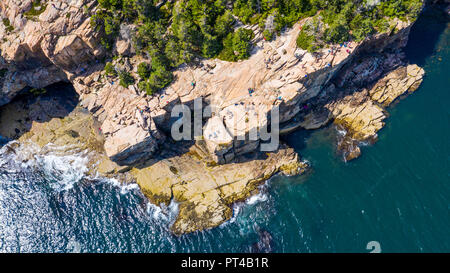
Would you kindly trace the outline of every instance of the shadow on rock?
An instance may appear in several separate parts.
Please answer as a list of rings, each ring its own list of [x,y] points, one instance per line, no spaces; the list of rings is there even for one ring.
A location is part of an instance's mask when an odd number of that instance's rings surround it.
[[[78,102],[78,95],[70,84],[64,83],[57,83],[42,89],[32,89],[24,90],[25,92],[17,97],[7,105],[0,107],[0,135],[8,139],[18,139],[24,134],[30,131],[33,122],[44,123],[49,121],[53,118],[63,118],[70,114],[75,108]]]

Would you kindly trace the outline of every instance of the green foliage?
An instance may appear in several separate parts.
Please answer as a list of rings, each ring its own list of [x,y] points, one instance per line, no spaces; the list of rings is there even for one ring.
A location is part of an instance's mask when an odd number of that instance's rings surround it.
[[[145,80],[140,80],[142,81],[138,82],[138,89],[143,92],[145,92],[149,95],[150,95],[154,94],[151,92],[151,94],[148,94],[147,90],[147,86],[148,82]]]
[[[268,41],[271,41],[273,39],[274,35],[274,33],[267,29],[265,31],[264,29],[263,35],[264,39]]]
[[[149,86],[153,93],[165,87],[172,82],[173,78],[173,74],[170,72],[164,69],[160,69],[153,72],[148,80],[148,82]],[[149,94],[148,89],[147,90],[147,94]]]
[[[352,30],[352,35],[357,42],[358,40],[358,42],[363,40],[368,36],[374,33],[375,31],[374,26],[370,19],[367,18],[363,18],[363,16],[359,14],[357,14],[350,23],[350,27]]]
[[[151,65],[144,63],[139,64],[138,69],[138,73],[141,79],[141,80],[138,84],[138,88],[149,95],[151,95],[170,84],[173,79],[173,75],[168,68],[168,60],[161,55],[154,55],[152,58]]]
[[[29,92],[35,96],[43,95],[43,94],[47,93],[47,90],[44,88],[32,88]]]
[[[162,69],[163,70],[158,70],[153,72],[147,80],[144,80],[138,83],[138,86],[140,90],[146,92],[147,95],[152,95],[172,82],[173,78],[173,74],[170,72],[166,70]]]
[[[308,51],[310,52],[314,52],[315,51],[315,47],[314,42],[315,40],[313,35],[310,35],[305,32],[306,31],[301,31],[298,37],[296,42],[298,47]]]
[[[219,41],[219,39],[215,36],[205,36],[204,41],[202,47],[202,55],[207,58],[211,58],[215,57],[219,53],[222,48],[222,46]]]
[[[119,74],[119,84],[124,87],[127,88],[128,88],[128,86],[133,84],[135,83],[135,79],[133,78],[129,72],[125,71],[120,71]]]
[[[243,22],[247,24],[250,23],[250,19],[256,14],[256,10],[254,8],[253,1],[237,0],[234,4],[233,9],[233,13],[240,18]]]
[[[217,35],[217,36],[222,38],[226,36],[228,33],[232,32],[232,25],[233,25],[235,21],[233,17],[232,12],[228,10],[226,10],[223,15],[218,16],[216,20],[214,29]]]
[[[233,33],[228,34],[226,38],[223,41],[223,51],[219,54],[218,58],[228,61],[236,61],[246,59],[250,56],[251,43],[250,42],[253,37],[253,32],[248,29],[240,28]]]
[[[111,76],[113,77],[117,76],[117,71],[115,69],[114,64],[113,66],[111,62],[107,62],[109,63],[106,63],[105,68],[104,67],[105,71],[105,72],[107,76]]]
[[[272,39],[274,34],[286,27],[291,26],[300,19],[315,15],[326,25],[317,32],[310,32],[303,36],[301,40],[312,35],[317,38],[313,43],[316,48],[325,43],[336,43],[352,39],[359,41],[374,33],[387,30],[386,23],[389,18],[398,17],[404,20],[412,20],[416,18],[424,0],[357,0],[353,1],[337,0],[189,0],[167,1],[131,0],[98,0],[99,8],[92,18],[92,22],[96,29],[103,34],[102,43],[107,49],[111,49],[122,22],[135,23],[138,27],[134,41],[138,52],[148,52],[152,55],[157,53],[165,55],[171,67],[175,67],[183,63],[190,62],[197,56],[209,58],[224,56],[228,59],[235,59],[230,56],[231,49],[224,46],[233,44],[230,35],[233,31],[234,15],[247,24],[253,24],[258,23],[263,30],[266,40]]]
[[[3,18],[5,19],[2,19],[3,24],[5,27],[7,32],[10,32],[14,30],[14,28],[11,24],[8,18]]]
[[[100,33],[102,37],[101,39],[101,43],[107,50],[111,50],[114,42],[118,34],[120,26],[120,20],[116,17],[114,13],[106,10],[100,10],[91,17],[91,24],[94,28],[94,29]]]
[[[235,30],[236,17],[245,24],[258,24],[266,40],[271,40],[279,32],[306,17],[315,17],[310,24],[301,31],[297,40],[298,46],[312,52],[322,47],[327,43],[340,43],[351,40],[361,41],[373,33],[388,31],[393,17],[397,17],[403,20],[415,20],[424,0],[356,0],[352,1],[338,0],[181,0],[175,1],[153,0],[99,0],[96,12],[91,17],[91,22],[102,38],[101,43],[107,50],[111,50],[121,30],[121,24],[133,24],[137,27],[130,35],[137,53],[152,58],[152,65],[145,68],[143,64],[138,70],[140,79],[139,88],[151,94],[168,85],[173,78],[171,71],[179,65],[192,62],[198,57],[211,58],[218,58],[229,61],[237,61],[250,57],[252,31],[241,28]]]
[[[250,55],[250,50],[251,46],[250,42],[254,35],[252,30],[240,28],[233,35],[232,41],[233,45],[233,50],[238,53],[237,54],[237,58],[238,60],[247,59]]]
[[[120,9],[122,6],[122,0],[98,0],[100,6],[106,9],[115,10]]]
[[[151,73],[151,70],[148,63],[143,62],[138,65],[137,73],[141,79],[145,80],[148,79]]]
[[[340,0],[309,0],[310,4],[313,9],[321,10],[320,14],[314,16],[315,20],[322,22],[322,25],[317,28],[313,28],[301,32],[297,41],[299,46],[310,51],[314,51],[325,43],[339,44],[350,40],[361,41],[372,34],[389,31],[392,26],[389,22],[394,18],[399,18],[402,20],[415,20],[422,7],[423,0],[382,0],[378,1],[372,0],[346,1]]]
[[[349,40],[350,36],[349,33],[349,29],[348,25],[342,22],[334,22],[333,24],[329,26],[330,27],[325,30],[325,42],[330,43],[337,44],[342,43]]]
[[[31,9],[24,13],[24,14],[26,18],[30,19],[39,15],[44,12],[47,6],[45,3],[41,3],[41,0],[36,0],[32,2],[32,4]]]

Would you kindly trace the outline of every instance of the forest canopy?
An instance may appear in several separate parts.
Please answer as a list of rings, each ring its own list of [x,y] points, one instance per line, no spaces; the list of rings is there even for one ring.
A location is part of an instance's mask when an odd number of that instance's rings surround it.
[[[405,21],[415,19],[422,8],[423,0],[356,0],[352,1],[338,0],[175,0],[98,0],[99,6],[91,21],[96,30],[101,33],[103,46],[108,50],[112,49],[114,42],[119,34],[121,23],[133,24],[137,27],[133,37],[133,44],[137,53],[146,55],[152,58],[152,63],[145,68],[141,67],[141,86],[150,94],[164,87],[171,82],[173,76],[170,71],[181,64],[192,62],[196,57],[211,58],[218,58],[229,61],[238,61],[249,57],[252,44],[253,32],[245,28],[235,28],[237,22],[246,25],[258,25],[266,40],[270,40],[278,33],[303,18],[315,16],[302,30],[297,41],[298,46],[309,51],[313,52],[328,43],[341,43],[352,39],[359,41],[374,33],[387,31],[389,27],[389,20],[395,17]]]

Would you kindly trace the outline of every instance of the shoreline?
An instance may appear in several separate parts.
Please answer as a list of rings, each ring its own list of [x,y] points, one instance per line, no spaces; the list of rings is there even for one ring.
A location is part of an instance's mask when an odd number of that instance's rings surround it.
[[[237,104],[243,100],[245,105],[258,105],[249,112],[267,112],[276,105],[282,110],[281,121],[289,122],[298,117],[298,127],[306,130],[320,128],[332,122],[344,127],[347,133],[338,144],[346,160],[354,159],[361,154],[358,143],[375,140],[387,117],[385,107],[404,94],[413,92],[423,79],[423,69],[406,63],[400,49],[406,44],[411,24],[404,24],[397,21],[394,35],[384,33],[360,43],[348,43],[346,51],[341,45],[334,56],[324,48],[319,56],[298,50],[294,42],[299,30],[297,25],[285,32],[272,42],[262,42],[257,51],[248,60],[236,63],[213,60],[202,60],[199,67],[182,67],[175,72],[177,80],[160,95],[147,98],[137,93],[135,87],[124,88],[107,79],[98,64],[75,71],[61,68],[70,80],[80,97],[80,105],[89,110],[89,127],[66,118],[64,122],[53,119],[47,124],[36,121],[20,139],[33,139],[44,146],[56,139],[63,145],[76,143],[79,149],[86,148],[98,152],[96,159],[100,172],[108,176],[118,176],[124,179],[136,179],[147,197],[155,203],[165,203],[173,197],[184,203],[174,229],[177,234],[214,227],[230,218],[230,205],[253,193],[258,184],[280,171],[295,173],[305,168],[295,152],[286,148],[262,157],[255,153],[261,142],[239,142],[234,139],[241,135],[247,135],[251,128],[242,128],[226,121],[225,114],[229,112],[243,118],[247,113]],[[220,106],[216,115],[222,117],[204,125],[219,126],[229,140],[226,144],[203,135],[205,146],[201,142],[180,146],[182,152],[166,152],[166,145],[172,145],[166,133],[170,127],[170,112],[177,103],[184,103],[192,109],[192,101],[196,98],[201,98],[211,104],[215,103]],[[137,55],[118,59],[133,68],[142,60]],[[194,175],[202,175],[211,170],[220,170],[211,179],[203,181]],[[268,58],[274,61],[259,73],[249,74],[252,69],[257,69]],[[85,31],[80,37],[88,38],[89,26],[82,22],[74,32]],[[249,81],[257,86],[254,96],[246,94]],[[236,164],[239,169],[228,170],[230,178],[216,182],[224,178],[221,172]],[[30,72],[46,75],[55,67],[51,66]],[[69,51],[78,45],[72,40],[61,46]],[[189,91],[185,86],[192,81],[193,74],[196,84]],[[141,114],[136,110],[150,107],[151,113]],[[199,166],[196,173],[189,172],[195,162]],[[239,168],[248,169],[249,176],[241,174]],[[52,80],[60,81],[61,75],[56,73]],[[72,61],[71,56],[62,56],[63,60]],[[184,162],[186,166],[177,168],[173,166]],[[29,26],[37,27],[40,22],[32,22]],[[296,54],[300,53],[304,56],[300,60]],[[374,47],[378,52],[370,51]],[[391,88],[382,88],[385,84]]]

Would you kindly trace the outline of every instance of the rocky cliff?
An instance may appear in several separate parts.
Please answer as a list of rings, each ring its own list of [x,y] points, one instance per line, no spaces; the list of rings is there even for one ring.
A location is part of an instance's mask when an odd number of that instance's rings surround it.
[[[282,33],[273,42],[265,41],[258,27],[243,26],[253,30],[255,34],[253,51],[250,59],[234,63],[217,60],[199,60],[194,64],[181,66],[175,72],[175,81],[160,93],[150,96],[140,93],[136,84],[125,88],[119,85],[117,78],[107,76],[103,70],[105,53],[99,43],[100,38],[92,29],[89,16],[96,11],[94,0],[45,1],[37,9],[30,0],[5,0],[0,2],[0,15],[5,19],[0,25],[0,106],[8,103],[16,96],[32,88],[41,88],[60,81],[70,82],[80,97],[80,104],[94,116],[102,136],[103,152],[112,161],[104,160],[102,168],[106,174],[135,167],[132,172],[143,190],[155,203],[166,203],[173,198],[181,203],[180,216],[174,226],[175,232],[180,233],[216,226],[230,217],[230,204],[249,196],[260,182],[280,170],[287,169],[299,170],[304,167],[290,149],[282,149],[269,154],[267,158],[255,157],[255,161],[243,162],[243,155],[259,150],[261,140],[247,140],[252,130],[259,134],[271,124],[271,109],[279,109],[282,134],[298,129],[316,129],[332,122],[346,131],[337,142],[347,160],[360,156],[358,145],[362,142],[375,140],[386,116],[384,108],[401,95],[416,90],[425,72],[417,66],[407,64],[401,50],[406,44],[412,22],[392,20],[389,32],[372,36],[361,42],[349,42],[339,45],[330,45],[313,54],[296,47],[296,38],[307,17]],[[171,110],[180,103],[194,109],[194,99],[202,99],[203,107],[210,105],[213,113],[203,120],[203,134],[197,137],[196,144],[184,153],[166,153],[172,123]],[[134,53],[129,35],[133,27],[124,25],[114,47],[115,58],[112,64],[136,76],[138,64],[149,60]]]
[[[395,20],[391,22],[391,32],[374,36],[360,43],[350,42],[343,45],[334,45],[311,54],[296,47],[296,38],[306,19],[283,33],[272,42],[266,42],[257,27],[252,28],[256,34],[253,53],[249,60],[233,63],[216,60],[201,60],[195,65],[180,67],[175,73],[176,79],[163,93],[150,97],[139,94],[137,85],[124,88],[118,84],[117,79],[107,77],[102,70],[104,53],[95,32],[91,28],[89,14],[95,13],[95,1],[84,0],[72,1],[47,1],[34,16],[26,15],[32,7],[32,1],[18,1],[8,0],[0,3],[1,16],[8,19],[13,29],[7,30],[6,26],[0,27],[3,40],[1,47],[2,56],[1,65],[5,72],[1,80],[2,88],[0,104],[5,104],[26,87],[40,88],[64,80],[71,82],[81,97],[82,105],[90,110],[101,123],[101,129],[105,137],[105,149],[108,156],[121,165],[130,165],[149,158],[157,151],[160,144],[164,142],[171,125],[170,113],[172,108],[181,102],[193,108],[193,99],[202,98],[206,105],[212,105],[216,117],[207,122],[203,137],[212,156],[219,163],[231,162],[235,156],[255,150],[260,142],[236,140],[247,136],[251,130],[265,128],[270,121],[268,114],[275,106],[280,108],[280,123],[306,118],[300,114],[309,107],[304,103],[333,97],[336,89],[349,89],[369,84],[402,64],[398,49],[406,44],[411,23]],[[123,31],[117,41],[115,51],[119,57],[115,65],[135,73],[142,58],[133,54],[127,31]],[[360,63],[362,55],[376,54]],[[254,115],[259,118],[252,123]],[[219,131],[212,133],[211,127]]]

